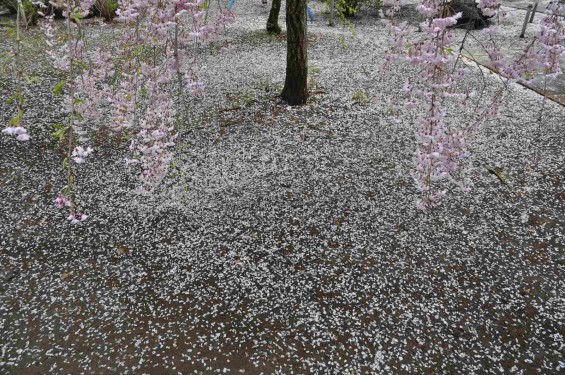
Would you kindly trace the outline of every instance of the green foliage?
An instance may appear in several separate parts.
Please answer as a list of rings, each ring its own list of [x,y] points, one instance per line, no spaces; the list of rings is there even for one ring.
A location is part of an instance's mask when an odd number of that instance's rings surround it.
[[[66,126],[58,124],[53,124],[55,125],[52,125],[55,130],[52,134],[56,139],[59,143],[62,143],[68,130],[69,130],[69,126]]]
[[[22,5],[27,23],[28,26],[33,26],[37,25],[38,19],[39,17],[37,7],[29,0],[23,0]]]
[[[339,35],[338,38],[340,45],[340,46],[343,51],[347,51],[348,49],[348,47],[346,39],[343,35]]]
[[[369,92],[358,89],[356,90],[355,90],[352,96],[352,98],[356,104],[363,105],[367,105],[369,104],[371,100],[371,96]]]
[[[318,76],[321,71],[321,69],[313,66],[309,68],[309,73],[308,87],[311,92],[313,92],[322,89],[322,88],[318,82],[317,78]]]
[[[5,75],[8,70],[13,59],[13,55],[11,54],[3,53],[5,54],[0,54],[0,73],[1,75]]]
[[[232,93],[228,93],[226,96],[231,102],[235,104],[231,109],[237,109],[246,108],[252,106],[256,102],[256,98],[252,90],[243,90],[241,91]],[[268,91],[272,86],[263,86],[263,83],[260,83],[256,88],[261,91],[263,90]]]
[[[39,16],[38,13],[37,6],[33,4],[31,0],[22,0],[22,6],[25,16],[22,22],[27,26],[34,26],[37,24]],[[17,0],[0,0],[0,8],[4,7],[11,11],[12,13],[16,13],[17,9]]]
[[[111,11],[114,12],[118,9],[118,4],[117,0],[109,0],[109,6]]]
[[[26,85],[39,84],[42,82],[41,78],[37,76],[31,75],[24,73],[23,76],[24,82]]]
[[[55,95],[59,95],[64,87],[65,86],[65,82],[63,81],[59,81],[53,88],[53,92]]]
[[[244,92],[241,97],[242,102],[245,107],[250,107],[255,101],[255,99],[252,93],[248,92]]]
[[[380,7],[382,4],[382,0],[334,0],[334,6],[338,14],[339,15],[346,18],[350,18],[354,16],[363,6],[373,6]],[[329,10],[329,0],[326,0],[326,5]]]
[[[17,114],[11,118],[10,117],[9,124],[11,126],[16,126],[20,125],[23,117],[23,112],[22,110],[18,110]]]
[[[362,0],[336,0],[334,4],[335,4],[337,10],[344,16],[348,18],[353,16],[359,10],[361,6]]]
[[[269,79],[265,79],[267,80],[262,80],[258,83],[257,88],[260,91],[268,92],[275,91],[279,91],[283,89],[279,85],[273,82]]]
[[[102,17],[107,21],[111,21],[116,15],[116,11],[118,7],[118,0],[96,0],[94,6],[101,17]]]
[[[13,13],[15,13],[16,12],[17,0],[0,0],[0,8],[6,8],[12,12]]]

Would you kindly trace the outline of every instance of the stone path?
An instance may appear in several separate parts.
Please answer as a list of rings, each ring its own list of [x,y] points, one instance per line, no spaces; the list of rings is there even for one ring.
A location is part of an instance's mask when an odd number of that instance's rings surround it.
[[[500,2],[502,6],[525,10],[527,9],[528,5],[533,4],[536,2],[533,0],[502,0]],[[538,6],[536,10],[536,13],[544,13],[550,1],[546,0],[541,0],[543,1],[539,1]]]
[[[562,58],[562,73],[554,79],[548,80],[541,76],[530,82],[520,82],[520,84],[560,104],[565,106],[565,58]],[[480,64],[494,71],[487,54],[483,51],[472,51],[472,55],[464,52],[465,57],[473,59]],[[503,0],[501,3],[503,7],[518,9],[525,14],[528,5],[534,3],[534,1],[520,0]],[[528,24],[526,31],[526,38],[535,32],[535,23],[544,12],[550,1],[544,0],[539,3],[533,23]],[[517,40],[520,35],[516,35]]]

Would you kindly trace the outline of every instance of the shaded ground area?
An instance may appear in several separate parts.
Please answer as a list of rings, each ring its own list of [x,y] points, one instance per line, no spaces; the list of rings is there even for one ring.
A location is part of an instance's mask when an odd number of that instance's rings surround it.
[[[190,122],[179,128],[180,140],[173,173],[153,196],[138,195],[136,173],[123,165],[128,143],[100,127],[92,138],[96,156],[78,171],[79,198],[91,217],[83,226],[68,226],[64,215],[52,205],[64,179],[60,173],[61,151],[51,138],[49,124],[61,122],[49,84],[58,82],[39,60],[29,62],[46,84],[27,87],[30,107],[26,115],[33,141],[24,146],[7,137],[0,138],[0,233],[0,372],[10,374],[132,373],[140,374],[215,373],[283,374],[440,373],[559,373],[564,367],[565,168],[565,111],[555,102],[545,102],[542,122],[537,121],[542,105],[541,96],[519,86],[512,86],[501,115],[482,129],[471,150],[473,189],[467,196],[451,188],[444,206],[425,213],[414,208],[418,194],[411,181],[416,113],[402,110],[396,124],[386,103],[399,92],[411,68],[400,64],[395,69],[381,69],[386,37],[378,19],[368,17],[356,19],[357,38],[318,23],[309,24],[311,88],[318,92],[304,107],[290,108],[277,99],[284,76],[285,39],[262,34],[267,9],[239,0],[238,21],[229,32],[234,48],[230,55],[210,53],[201,58],[199,73],[208,86],[203,98],[190,100]],[[498,82],[496,76],[477,73],[463,83],[477,89],[488,79],[487,96]],[[454,124],[472,116],[472,109],[452,108],[447,115]],[[11,81],[2,78],[0,93],[10,93]],[[2,102],[0,113],[9,114],[12,108]]]

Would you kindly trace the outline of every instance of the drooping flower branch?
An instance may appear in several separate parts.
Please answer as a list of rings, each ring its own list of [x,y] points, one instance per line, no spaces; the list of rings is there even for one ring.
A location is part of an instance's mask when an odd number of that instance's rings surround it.
[[[61,31],[56,30],[53,24],[54,15],[47,15],[45,21],[42,26],[47,37],[48,52],[55,67],[65,75],[65,79],[55,86],[54,92],[61,92],[64,87],[68,90],[64,100],[67,116],[67,121],[65,125],[60,125],[56,133],[62,141],[66,141],[66,156],[63,162],[63,168],[66,172],[66,184],[61,190],[55,202],[59,208],[67,207],[69,211],[68,219],[71,223],[75,224],[85,220],[87,215],[79,209],[76,198],[75,185],[76,165],[84,162],[86,157],[93,152],[91,147],[84,147],[77,144],[88,141],[85,114],[91,103],[87,103],[88,95],[82,83],[82,78],[87,74],[86,53],[83,28],[80,19],[87,15],[94,0],[83,0],[78,5],[72,0],[60,0],[51,4],[61,9],[65,22],[65,28]]]
[[[122,0],[117,13],[124,26],[113,41],[111,52],[105,45],[90,51],[85,42],[85,31],[80,21],[92,5],[92,0],[58,0],[51,3],[64,9],[65,31],[55,31],[52,17],[47,16],[44,26],[50,53],[56,67],[67,77],[53,91],[66,93],[65,102],[68,118],[67,123],[59,127],[56,134],[66,142],[67,154],[63,164],[67,173],[67,183],[54,203],[60,208],[69,207],[69,220],[74,223],[84,220],[87,216],[79,210],[75,195],[75,169],[94,151],[87,145],[89,128],[103,122],[116,131],[126,132],[131,138],[130,148],[132,155],[127,162],[137,166],[144,191],[152,191],[167,174],[176,140],[175,125],[186,93],[199,95],[204,87],[197,74],[196,44],[216,42],[224,25],[233,21],[233,13],[220,13],[214,21],[208,23],[202,0]],[[445,181],[451,181],[465,190],[469,189],[467,158],[469,145],[483,122],[497,114],[505,87],[495,91],[486,104],[476,108],[476,115],[468,124],[454,125],[448,121],[446,107],[453,102],[463,105],[474,99],[474,92],[459,88],[459,83],[469,70],[459,65],[462,44],[454,40],[451,30],[461,15],[449,13],[447,0],[421,0],[418,10],[426,19],[420,26],[422,38],[414,41],[406,23],[400,24],[389,22],[392,52],[386,56],[390,60],[402,57],[418,68],[418,74],[404,83],[406,95],[405,106],[410,109],[423,108],[417,127],[414,180],[422,195],[418,205],[422,208],[433,207],[446,194]],[[501,55],[491,43],[484,44],[492,66],[509,82],[528,78],[537,72],[552,76],[560,71],[559,60],[564,54],[563,44],[564,38],[563,22],[564,0],[552,3],[541,21],[535,38],[517,59],[508,59]],[[18,117],[3,133],[16,135],[19,140],[30,139],[22,124],[23,102],[20,70],[16,76],[18,83],[16,98]],[[486,16],[497,16],[497,0],[481,0],[478,6]],[[16,29],[15,66],[20,68],[20,36]],[[402,5],[405,0],[385,0],[391,14]],[[496,33],[496,29],[487,29],[484,35],[490,37]],[[109,116],[98,109],[109,105]]]
[[[546,15],[541,19],[536,36],[538,42],[542,49],[541,54],[543,63],[544,73],[549,74],[556,74],[561,72],[560,59],[565,53],[565,0],[559,0],[548,4],[546,11]]]
[[[456,24],[461,14],[450,15],[445,12],[443,0],[422,0],[417,10],[427,18],[420,26],[423,36],[413,43],[406,39],[410,35],[407,24],[399,24],[389,23],[389,27],[394,37],[391,56],[395,58],[402,56],[412,65],[419,67],[417,76],[413,81],[409,80],[405,83],[406,100],[405,104],[408,109],[426,107],[417,121],[416,141],[418,145],[414,158],[415,168],[413,175],[418,191],[422,194],[417,207],[424,208],[434,206],[447,192],[441,181],[450,180],[460,184],[464,189],[468,189],[467,182],[461,175],[467,153],[466,146],[476,126],[456,127],[446,121],[446,106],[448,101],[453,100],[466,101],[475,94],[471,92],[457,92],[458,79],[465,74],[465,69],[453,70],[457,56],[453,53],[456,45],[450,28]],[[410,47],[405,49],[406,44]]]
[[[14,26],[15,30],[15,50],[13,54],[13,62],[12,66],[15,71],[16,81],[16,91],[9,101],[15,103],[16,113],[10,120],[8,126],[1,132],[8,135],[14,135],[18,141],[28,141],[30,137],[27,132],[27,129],[23,126],[24,104],[23,86],[24,74],[22,60],[22,42],[21,27],[25,14],[21,0],[17,0],[16,23]]]
[[[101,123],[109,123],[110,129],[127,133],[132,139],[130,147],[133,156],[126,163],[140,165],[140,180],[145,191],[152,191],[167,174],[173,155],[172,150],[177,136],[174,131],[176,115],[185,88],[195,95],[200,94],[204,86],[195,73],[196,56],[191,56],[189,48],[198,43],[212,43],[218,40],[221,29],[234,19],[232,13],[221,13],[212,23],[207,23],[201,0],[177,0],[169,2],[158,0],[122,0],[117,13],[124,26],[114,37],[109,51],[108,45],[101,45],[94,49],[87,48],[86,33],[81,20],[89,11],[94,0],[58,0],[50,3],[61,11],[65,21],[65,30],[57,30],[53,15],[41,14],[46,18],[42,26],[47,37],[48,52],[55,67],[65,75],[65,79],[54,87],[55,94],[66,92],[64,102],[68,118],[66,125],[58,125],[54,134],[66,143],[67,155],[62,165],[67,175],[67,182],[55,200],[56,207],[69,209],[68,220],[75,224],[86,219],[86,215],[79,209],[76,199],[75,178],[77,165],[82,164],[93,151],[91,147],[81,146],[89,141],[88,134]],[[111,107],[109,116],[99,109],[105,106]],[[172,90],[175,83],[178,90]]]
[[[405,104],[408,109],[419,108],[423,112],[417,123],[416,141],[418,145],[414,159],[415,169],[413,175],[418,191],[422,194],[417,206],[423,209],[435,206],[447,192],[444,181],[451,181],[466,191],[470,190],[469,170],[467,160],[469,153],[467,148],[472,142],[482,123],[496,115],[502,103],[502,97],[509,82],[527,78],[538,72],[548,76],[560,72],[559,59],[564,53],[563,10],[565,1],[554,2],[548,8],[548,14],[541,20],[536,37],[518,58],[504,57],[493,43],[484,46],[493,66],[504,78],[502,87],[494,92],[486,103],[476,108],[474,119],[466,124],[453,124],[446,121],[446,107],[449,102],[455,101],[464,106],[476,95],[471,91],[458,89],[458,84],[469,70],[460,66],[460,52],[463,48],[469,32],[461,42],[455,42],[451,29],[462,15],[450,12],[448,0],[421,0],[416,9],[427,19],[420,24],[421,36],[416,41],[407,39],[413,34],[406,23],[386,22],[392,38],[390,43],[391,51],[387,56],[388,61],[403,57],[411,64],[418,67],[418,75],[405,83],[406,100]],[[498,0],[480,0],[478,7],[486,17],[497,16]],[[390,6],[388,15],[392,17],[401,4],[400,0],[385,0],[384,4]],[[496,33],[496,29],[485,29],[483,34],[489,37]]]
[[[227,23],[233,21],[233,13],[221,13],[212,23],[205,23],[206,13],[202,7],[203,0],[182,0],[167,2],[156,0],[134,1],[123,1],[118,12],[119,19],[126,25],[118,43],[121,56],[113,61],[114,67],[108,70],[114,73],[113,85],[109,90],[110,103],[112,107],[111,128],[118,131],[127,130],[131,132],[133,137],[130,146],[132,157],[127,160],[128,164],[139,165],[141,170],[139,176],[144,190],[152,191],[167,174],[173,156],[172,151],[175,144],[176,135],[174,131],[177,106],[184,102],[184,88],[188,89],[193,95],[200,95],[204,86],[195,73],[196,57],[190,55],[190,46],[199,43],[209,44],[218,40],[221,29]],[[172,88],[177,85],[176,98]]]

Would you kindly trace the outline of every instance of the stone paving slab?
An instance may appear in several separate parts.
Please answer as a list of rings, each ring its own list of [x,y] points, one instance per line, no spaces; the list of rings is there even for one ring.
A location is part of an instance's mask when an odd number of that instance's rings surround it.
[[[534,0],[502,0],[500,2],[502,6],[510,7],[518,9],[526,10],[529,4],[530,5],[536,4]],[[544,13],[547,7],[551,1],[547,0],[538,1],[538,5],[536,9],[536,13]]]

